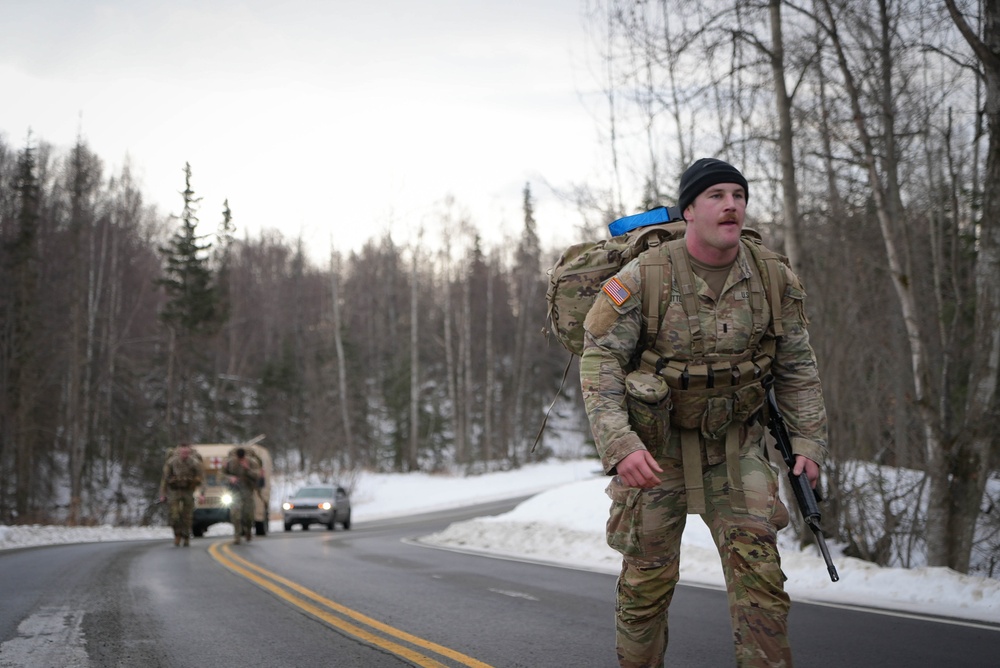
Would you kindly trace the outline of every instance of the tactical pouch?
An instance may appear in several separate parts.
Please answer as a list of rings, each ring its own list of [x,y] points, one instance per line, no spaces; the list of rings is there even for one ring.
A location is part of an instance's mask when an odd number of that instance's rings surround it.
[[[702,436],[709,440],[719,440],[725,438],[726,432],[733,419],[733,399],[729,396],[716,396],[707,398],[700,427]]]
[[[670,388],[662,377],[653,373],[641,371],[633,371],[625,377],[626,403],[630,425],[646,447],[654,457],[660,455],[665,451],[669,437],[671,408]]]
[[[191,483],[190,479],[184,476],[179,476],[173,475],[168,478],[167,485],[168,488],[174,490],[183,490],[189,487]]]
[[[725,437],[728,426],[733,422],[740,423],[747,422],[763,405],[765,393],[761,382],[754,382],[736,387],[726,387],[696,390],[678,390],[673,393],[673,407],[672,418],[674,426],[684,429],[694,429],[699,431],[704,438],[711,440],[719,440]]]
[[[735,394],[733,405],[733,419],[738,422],[744,423],[749,421],[756,412],[761,409],[764,404],[766,393],[762,383],[756,382],[739,387]]]
[[[718,388],[709,390],[674,390],[673,397],[672,418],[674,426],[683,429],[690,429],[701,430],[708,400],[713,396],[719,394]]]

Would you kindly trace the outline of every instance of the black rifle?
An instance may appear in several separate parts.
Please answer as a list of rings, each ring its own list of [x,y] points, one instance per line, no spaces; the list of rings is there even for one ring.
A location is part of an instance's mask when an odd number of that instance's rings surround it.
[[[795,457],[792,451],[791,441],[783,418],[778,408],[771,381],[765,384],[768,416],[768,429],[775,440],[777,448],[788,468],[788,476],[803,518],[815,536],[819,548],[826,563],[831,580],[836,583],[839,579],[839,575],[833,562],[820,525],[821,515],[818,507],[819,493],[813,489],[805,473],[796,476],[793,472],[795,464]]]

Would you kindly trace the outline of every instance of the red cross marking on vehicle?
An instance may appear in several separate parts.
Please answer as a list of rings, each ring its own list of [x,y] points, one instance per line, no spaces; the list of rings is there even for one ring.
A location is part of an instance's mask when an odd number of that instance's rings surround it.
[[[210,458],[210,463],[212,468],[218,469],[222,467],[223,461],[222,457],[215,456]]]

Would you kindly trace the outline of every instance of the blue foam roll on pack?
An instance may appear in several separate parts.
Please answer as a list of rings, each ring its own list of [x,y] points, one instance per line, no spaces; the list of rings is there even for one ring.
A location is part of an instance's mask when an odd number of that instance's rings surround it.
[[[679,220],[683,220],[681,214],[677,207],[658,207],[645,212],[623,217],[609,224],[608,228],[612,236],[619,236],[637,228]]]

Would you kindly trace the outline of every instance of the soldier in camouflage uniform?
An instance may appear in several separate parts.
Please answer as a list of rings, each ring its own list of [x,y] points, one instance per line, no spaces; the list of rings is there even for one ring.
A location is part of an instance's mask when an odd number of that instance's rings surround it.
[[[185,547],[189,546],[192,527],[195,491],[202,483],[202,461],[189,444],[183,443],[169,454],[163,468],[160,487],[160,502],[169,501],[169,520],[174,532],[174,546],[180,545],[182,540]]]
[[[787,627],[789,604],[777,549],[777,531],[787,525],[788,514],[779,497],[776,471],[767,458],[761,414],[764,377],[773,378],[776,397],[791,433],[797,473],[804,472],[814,487],[826,455],[827,421],[815,356],[809,342],[802,285],[784,263],[780,312],[750,306],[766,290],[759,266],[741,237],[749,186],[740,171],[720,160],[704,159],[696,162],[682,175],[680,201],[687,231],[670,252],[672,286],[651,353],[643,353],[642,287],[639,260],[633,260],[605,285],[585,320],[585,339],[580,374],[587,411],[605,472],[614,476],[606,490],[612,502],[607,529],[608,544],[624,556],[616,594],[617,653],[621,667],[662,667],[668,638],[667,612],[679,575],[680,546],[687,513],[700,514],[711,531],[721,557],[728,593],[738,666],[792,666]],[[686,312],[684,292],[694,293],[694,314]]]
[[[240,447],[232,450],[223,468],[223,473],[228,476],[230,488],[233,494],[233,500],[230,509],[230,520],[234,527],[234,544],[240,544],[242,537],[251,542],[255,518],[255,498],[261,473],[261,466],[258,460],[250,455],[245,448]]]

